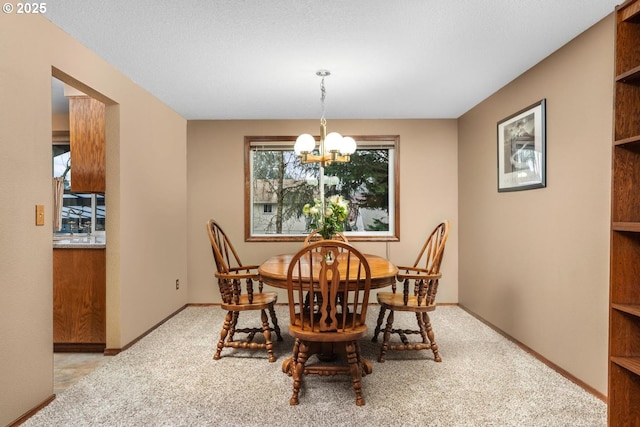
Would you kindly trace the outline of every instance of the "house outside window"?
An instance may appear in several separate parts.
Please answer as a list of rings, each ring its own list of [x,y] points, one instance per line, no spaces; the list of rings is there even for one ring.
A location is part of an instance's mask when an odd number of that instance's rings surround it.
[[[302,240],[310,231],[310,218],[303,216],[302,209],[306,203],[313,205],[315,200],[319,200],[319,182],[320,167],[318,163],[302,164],[293,151],[294,137],[245,137],[245,172],[248,185],[245,189],[245,212],[247,216],[245,231],[247,241]],[[398,169],[399,136],[361,136],[355,138],[359,147],[347,163],[333,162],[324,168],[325,198],[340,194],[349,204],[349,216],[343,225],[345,234],[351,240],[399,240],[398,207],[399,196]]]

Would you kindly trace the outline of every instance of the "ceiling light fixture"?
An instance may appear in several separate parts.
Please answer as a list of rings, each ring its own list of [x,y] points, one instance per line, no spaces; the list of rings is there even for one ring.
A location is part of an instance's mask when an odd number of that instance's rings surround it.
[[[311,134],[301,134],[296,140],[294,147],[294,151],[301,159],[301,163],[320,163],[323,167],[333,162],[349,162],[351,154],[355,153],[357,145],[354,139],[350,137],[343,137],[339,132],[332,132],[327,135],[326,130],[325,107],[325,100],[326,92],[324,83],[324,79],[331,74],[328,70],[320,70],[315,73],[322,78],[321,83],[321,100],[322,114],[320,122],[320,141],[318,150],[319,154],[312,154],[316,147],[316,140]]]

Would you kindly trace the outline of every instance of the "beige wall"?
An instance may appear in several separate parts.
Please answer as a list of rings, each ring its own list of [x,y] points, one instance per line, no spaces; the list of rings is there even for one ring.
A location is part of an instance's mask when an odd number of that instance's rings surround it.
[[[459,123],[460,274],[459,291],[460,303],[605,395],[607,388],[607,357],[610,170],[610,148],[612,132],[612,100],[614,28],[613,17],[609,16],[461,117]],[[496,125],[497,121],[543,98],[547,99],[547,188],[499,194],[496,189]]]
[[[53,114],[52,117],[52,130],[55,131],[69,131],[69,115],[67,114]]]
[[[218,220],[232,239],[245,264],[258,264],[274,254],[295,252],[300,246],[300,242],[277,243],[244,241],[244,136],[275,135],[297,135],[304,132],[319,133],[319,120],[275,121],[188,121],[188,179],[189,243],[189,302],[219,302],[219,293],[213,275],[215,268],[205,228],[206,221],[211,218]],[[328,131],[338,131],[346,135],[400,135],[400,242],[357,242],[357,246],[366,252],[386,256],[398,264],[412,264],[428,233],[443,219],[450,219],[452,227],[442,268],[443,274],[439,294],[440,302],[457,302],[458,203],[457,190],[457,126],[455,120],[334,120],[328,119]],[[279,301],[287,301],[283,292]]]
[[[52,67],[57,68],[56,75],[88,90],[91,95],[107,103],[107,273],[108,347],[122,347],[187,302],[186,229],[186,121],[41,16],[3,14],[0,18],[0,144],[0,197],[0,281],[3,287],[0,302],[0,339],[2,351],[0,367],[0,426],[8,424],[53,395],[52,317],[51,168],[51,85]],[[44,204],[47,218],[45,227],[35,227],[35,204]],[[175,290],[175,278],[180,278],[184,285],[180,291]]]

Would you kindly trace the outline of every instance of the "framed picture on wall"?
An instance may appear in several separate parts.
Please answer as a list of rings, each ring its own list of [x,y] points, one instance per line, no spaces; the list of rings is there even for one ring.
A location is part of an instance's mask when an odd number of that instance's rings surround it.
[[[542,100],[517,112],[498,122],[497,127],[498,175],[498,192],[526,190],[546,187],[546,156],[545,152],[546,140],[546,121],[545,117],[546,99]]]

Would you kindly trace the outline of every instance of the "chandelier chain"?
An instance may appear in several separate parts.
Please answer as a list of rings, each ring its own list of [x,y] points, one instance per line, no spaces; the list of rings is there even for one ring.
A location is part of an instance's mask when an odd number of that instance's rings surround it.
[[[326,91],[324,81],[324,76],[322,76],[321,83],[321,107],[322,111],[321,120],[325,121],[325,103]]]

